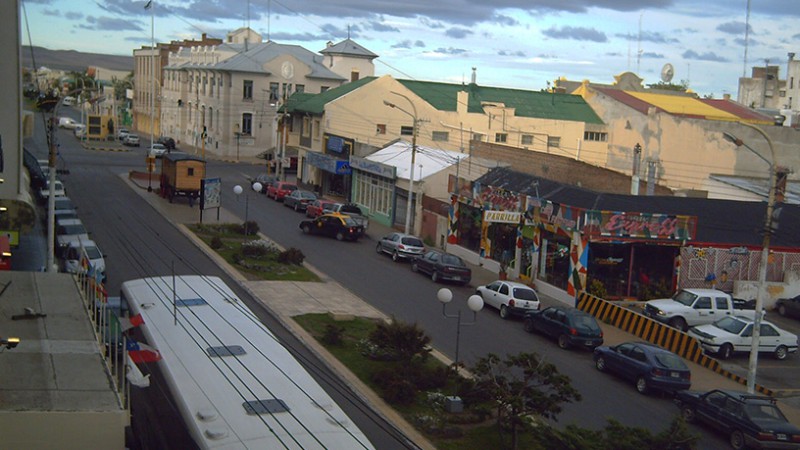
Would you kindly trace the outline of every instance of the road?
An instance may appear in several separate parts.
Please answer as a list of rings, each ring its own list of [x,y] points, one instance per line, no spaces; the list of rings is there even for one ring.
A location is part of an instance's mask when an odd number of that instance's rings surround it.
[[[179,274],[203,273],[221,276],[232,286],[236,285],[218,268],[152,209],[119,178],[131,169],[144,170],[145,142],[143,148],[121,153],[92,152],[82,149],[67,132],[60,132],[62,156],[71,173],[64,178],[68,193],[79,206],[80,215],[107,256],[109,292],[118,292],[120,283],[131,278],[175,272]],[[261,231],[286,248],[295,247],[303,251],[308,262],[383,312],[404,321],[419,324],[431,338],[434,347],[452,357],[455,353],[456,322],[442,316],[442,307],[436,299],[436,292],[441,287],[422,275],[412,273],[406,263],[393,263],[391,258],[375,253],[376,236],[371,235],[357,243],[340,242],[328,238],[303,235],[297,227],[304,216],[249,190],[247,203],[232,192],[233,184],[245,184],[248,177],[254,177],[263,169],[253,165],[210,161],[207,170],[208,176],[223,178],[222,202],[224,207],[245,218],[245,204],[248,217],[258,222]],[[609,417],[630,426],[641,426],[657,432],[663,430],[679,411],[666,397],[638,395],[633,387],[615,378],[598,374],[593,366],[590,353],[583,351],[563,351],[547,339],[525,333],[519,321],[503,321],[493,309],[481,311],[475,324],[461,330],[460,359],[468,365],[487,353],[538,352],[569,376],[583,398],[581,402],[566,405],[559,417],[559,425],[572,424],[597,429],[604,427]],[[237,289],[237,293],[252,307],[272,330],[280,330],[281,336],[297,353],[307,353],[298,342],[294,342],[276,321],[257,307],[247,293]],[[450,285],[455,299],[447,313],[454,313],[458,303],[465,318],[471,317],[465,301],[475,288]],[[702,448],[725,447],[725,441],[704,432]],[[766,375],[772,377],[773,361],[764,361]],[[394,440],[393,433],[386,433],[383,439]],[[363,419],[369,424],[376,419],[368,417]],[[365,432],[365,426],[354,417]]]

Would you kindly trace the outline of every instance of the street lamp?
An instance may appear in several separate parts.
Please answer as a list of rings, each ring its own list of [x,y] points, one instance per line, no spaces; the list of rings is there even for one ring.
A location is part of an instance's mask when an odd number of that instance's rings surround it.
[[[453,294],[451,290],[447,288],[441,288],[437,293],[437,298],[442,304],[442,315],[446,318],[457,318],[457,324],[456,345],[455,354],[455,365],[456,371],[458,371],[459,363],[459,353],[460,331],[462,325],[465,326],[473,325],[476,323],[477,313],[483,308],[484,304],[482,297],[476,294],[469,297],[467,301],[468,308],[473,312],[473,318],[472,322],[461,322],[461,308],[456,315],[448,315],[446,312],[446,305],[451,302],[453,298]]]
[[[249,232],[248,220],[249,208],[249,196],[245,193],[245,217],[244,226],[245,236],[248,236]],[[243,193],[243,189],[241,185],[236,185],[233,187],[233,191],[237,196],[238,201],[239,195]],[[256,182],[252,184],[252,189],[257,192],[260,192],[262,188],[262,184],[260,182]]]
[[[383,103],[385,105],[398,110],[408,115],[413,118],[412,137],[412,152],[410,165],[409,184],[409,195],[406,213],[405,226],[405,234],[412,234],[411,219],[411,215],[413,203],[414,163],[415,165],[416,146],[416,142],[418,123],[416,107],[408,96],[392,91],[391,93],[405,98],[411,105],[413,112],[413,114],[384,99]]]
[[[764,137],[768,144],[772,159],[770,161],[735,136],[729,133],[723,133],[724,138],[738,146],[743,146],[763,160],[768,163],[770,172],[769,181],[769,189],[762,249],[761,262],[759,273],[759,290],[756,300],[754,320],[748,370],[747,389],[750,394],[755,392],[755,381],[757,369],[758,353],[760,342],[760,330],[763,306],[767,292],[766,287],[767,269],[772,223],[772,217],[775,201],[777,176],[776,171],[777,162],[774,148],[771,138],[760,128],[751,124],[740,122],[740,124],[753,129]]]
[[[238,122],[235,126],[236,131],[234,132],[236,140],[237,148],[237,162],[239,162],[240,158],[240,138],[241,134],[239,130],[239,125]]]

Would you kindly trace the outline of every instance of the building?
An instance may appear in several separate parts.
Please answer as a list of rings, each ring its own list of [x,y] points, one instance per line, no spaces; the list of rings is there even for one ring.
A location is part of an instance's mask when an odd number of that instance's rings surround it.
[[[297,93],[323,93],[328,90],[373,75],[374,69],[372,61],[376,56],[349,39],[327,48],[318,54],[298,46],[281,44],[272,41],[262,42],[259,34],[249,29],[243,28],[229,33],[225,43],[181,48],[169,53],[169,64],[165,67],[164,76],[162,117],[164,122],[163,133],[172,136],[184,146],[193,147],[196,152],[209,152],[229,158],[251,158],[268,154],[276,158],[286,149],[279,145],[279,133],[286,136],[282,131],[283,118],[279,111],[291,95]]]

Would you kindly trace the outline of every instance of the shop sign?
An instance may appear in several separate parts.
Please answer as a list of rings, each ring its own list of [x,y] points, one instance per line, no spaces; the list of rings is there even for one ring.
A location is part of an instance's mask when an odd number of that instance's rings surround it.
[[[550,201],[537,199],[533,197],[526,197],[526,202],[528,209],[526,216],[534,219],[533,221],[529,220],[525,221],[527,225],[532,225],[536,223],[549,224],[568,230],[574,230],[577,226],[577,220],[583,211],[582,209],[573,207]]]
[[[490,186],[483,186],[476,183],[478,192],[477,195],[477,203],[495,209],[512,211],[520,209],[520,195],[514,192],[502,188],[498,188]]]
[[[588,211],[586,215],[586,220],[583,228],[584,234],[593,235],[650,239],[689,240],[694,238],[697,220],[696,216],[657,214],[646,213],[601,211]]]
[[[352,169],[370,173],[383,177],[391,179],[396,179],[396,167],[369,160],[365,158],[358,157],[354,155],[350,157],[350,165]]]
[[[521,217],[521,213],[517,212],[503,211],[492,210],[484,211],[484,221],[488,223],[500,223],[519,224]]]
[[[349,175],[352,173],[351,168],[349,161],[343,160],[337,160],[336,163],[336,168],[335,173],[338,175]]]
[[[314,152],[306,152],[306,158],[309,164],[310,165],[332,173],[336,173],[337,166],[336,163],[337,159],[330,157],[330,156]]]

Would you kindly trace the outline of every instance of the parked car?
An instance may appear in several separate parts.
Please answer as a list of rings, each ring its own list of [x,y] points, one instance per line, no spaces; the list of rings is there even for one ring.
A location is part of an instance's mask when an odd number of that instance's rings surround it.
[[[737,352],[750,352],[752,342],[753,320],[749,318],[727,316],[711,324],[694,327],[689,330],[688,334],[698,340],[705,351],[717,355],[722,359],[727,359]],[[776,359],[783,360],[787,358],[788,354],[797,352],[798,344],[798,337],[794,334],[781,329],[769,322],[762,321],[760,327],[759,352],[768,352],[773,354]]]
[[[58,255],[62,255],[64,250],[73,242],[79,243],[90,239],[87,231],[80,219],[61,219],[55,224],[56,240],[56,252]]]
[[[556,339],[560,348],[565,349],[573,346],[593,349],[603,344],[603,333],[594,316],[580,310],[564,306],[553,306],[545,309],[526,312],[524,320],[524,330],[530,333],[537,332]]]
[[[309,203],[317,199],[316,195],[312,192],[306,190],[296,189],[288,195],[284,197],[284,206],[292,208],[296,211],[305,211]]]
[[[97,246],[95,242],[91,240],[83,241],[71,241],[62,253],[62,271],[69,273],[79,273],[82,269],[81,257],[82,258],[81,252],[85,251],[87,260],[95,270],[102,274],[101,281],[105,281],[105,273],[106,269],[104,256]]]
[[[306,216],[311,218],[315,218],[323,214],[329,213],[333,212],[333,208],[339,203],[329,200],[322,199],[318,199],[310,203],[309,203],[306,209]]]
[[[264,174],[260,174],[252,181],[253,185],[256,181],[261,184],[261,188],[260,192],[263,194],[267,194],[268,187],[277,182],[277,177],[273,175]]]
[[[356,241],[362,236],[364,231],[362,227],[355,222],[350,216],[332,213],[322,215],[312,220],[304,220],[298,225],[304,234],[318,234],[336,238],[338,241],[347,240]]]
[[[691,373],[689,368],[679,356],[654,344],[643,342],[628,342],[613,346],[600,346],[594,349],[593,358],[598,371],[612,373],[635,383],[638,393],[645,394],[652,390],[658,390],[670,392],[691,388]]]
[[[800,295],[790,298],[782,298],[778,299],[776,303],[775,308],[780,315],[789,317],[800,318]]]
[[[138,135],[134,134],[127,134],[122,140],[122,144],[128,146],[140,147],[140,140]]]
[[[776,404],[776,399],[737,391],[725,390],[713,390],[705,393],[693,391],[679,391],[675,394],[674,401],[679,408],[684,419],[689,423],[701,423],[729,437],[729,444],[736,450],[740,450],[748,447],[766,449],[800,449],[800,429],[790,423]]]
[[[72,106],[74,105],[76,101],[75,97],[69,96],[65,96],[62,101],[62,105],[67,106]]]
[[[465,264],[461,258],[455,255],[435,250],[431,250],[423,255],[415,257],[411,260],[411,270],[414,272],[421,272],[430,275],[433,282],[446,281],[451,281],[466,285],[471,281],[471,269]]]
[[[70,129],[74,129],[77,124],[74,120],[74,119],[67,117],[60,117],[59,120],[58,126],[59,128]]]
[[[153,157],[157,158],[161,158],[167,151],[167,149],[163,144],[155,143],[153,145],[152,143],[152,148],[148,151]]]
[[[279,201],[283,201],[285,197],[293,191],[298,189],[297,185],[293,183],[289,182],[276,182],[268,187],[266,195],[274,200]]]
[[[689,327],[711,323],[722,316],[738,316],[755,317],[755,309],[747,309],[747,302],[734,302],[733,298],[728,293],[715,289],[686,288],[678,291],[670,298],[649,300],[645,304],[643,312],[648,317],[676,328],[682,331],[687,331]]]
[[[538,310],[540,307],[540,301],[537,294],[534,289],[522,283],[503,280],[498,280],[483,286],[479,286],[475,292],[482,298],[485,304],[493,307],[499,310],[500,317],[504,319],[508,319],[513,315],[523,315],[530,310]]]
[[[117,131],[117,138],[121,143],[127,135],[131,133],[130,132],[129,130],[125,128],[119,128]]]
[[[66,192],[63,183],[59,180],[55,180],[53,187],[53,195],[56,197],[61,197],[66,196]],[[38,192],[40,201],[45,202],[47,201],[50,195],[50,184],[48,180],[44,187],[40,189],[39,194]]]
[[[378,242],[376,248],[376,253],[385,253],[392,256],[393,261],[397,262],[403,259],[412,259],[421,256],[425,253],[425,246],[422,240],[415,236],[398,232],[393,232],[381,238]]]
[[[174,139],[170,137],[164,136],[162,136],[157,139],[156,143],[163,145],[166,149],[171,151],[176,149],[176,143]]]
[[[76,125],[73,130],[74,136],[77,138],[81,138],[86,136],[86,125],[82,124],[76,124]]]

